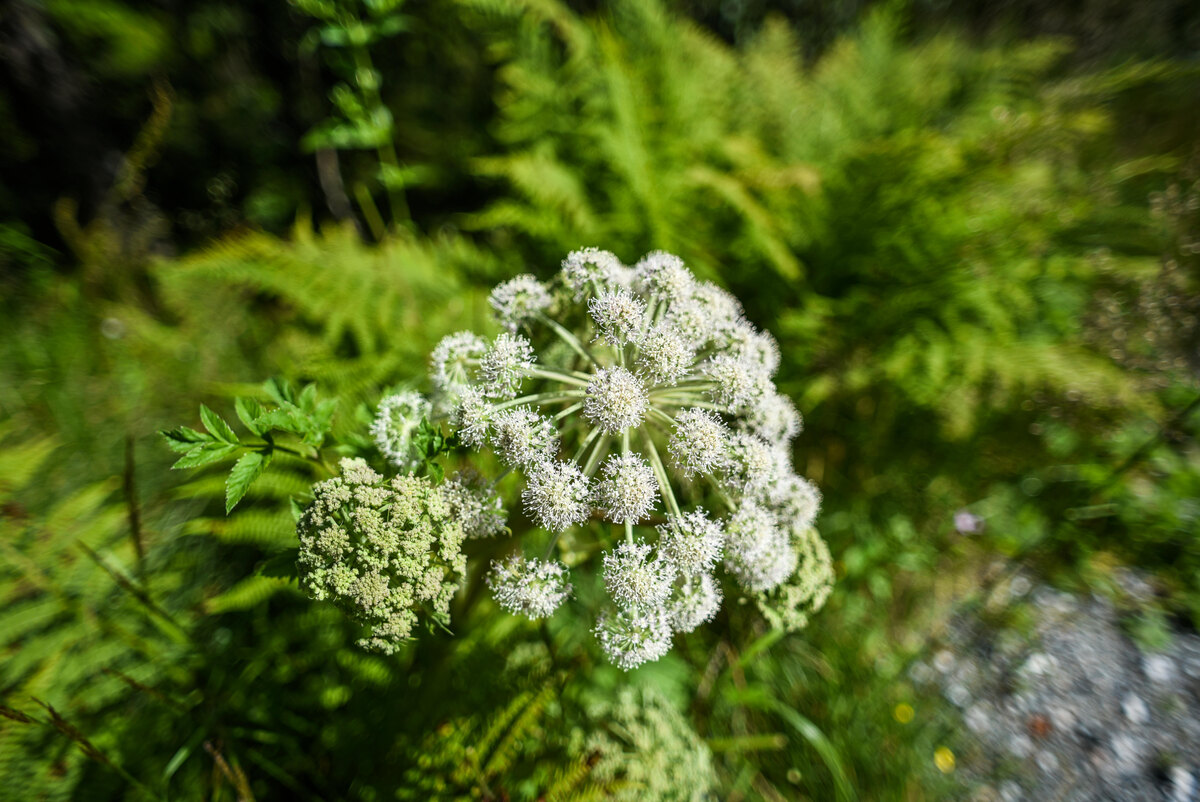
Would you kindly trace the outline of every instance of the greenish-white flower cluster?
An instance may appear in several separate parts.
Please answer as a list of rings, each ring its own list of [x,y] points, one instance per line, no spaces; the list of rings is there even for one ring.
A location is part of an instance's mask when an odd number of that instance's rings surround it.
[[[465,534],[443,492],[428,479],[401,474],[387,481],[360,459],[343,459],[340,475],[313,486],[314,499],[298,520],[300,583],[314,599],[332,601],[371,630],[359,644],[389,654],[412,634],[422,610],[445,625],[449,617],[449,605],[465,574],[466,559],[460,548]]]
[[[502,332],[490,340],[469,331],[448,335],[433,351],[429,365],[434,393],[428,400],[403,394],[382,403],[375,431],[381,450],[395,466],[411,465],[416,456],[408,452],[419,411],[448,423],[461,444],[472,450],[490,449],[501,463],[524,479],[521,500],[526,518],[548,533],[549,548],[541,561],[519,553],[495,565],[488,582],[501,607],[536,618],[548,616],[571,592],[565,566],[550,559],[561,534],[594,521],[601,525],[603,581],[611,603],[596,613],[595,636],[609,659],[626,670],[666,654],[674,634],[690,632],[719,613],[723,597],[720,570],[744,594],[759,601],[780,626],[795,627],[822,604],[832,579],[827,551],[813,527],[820,505],[820,492],[791,468],[791,442],[803,429],[799,413],[772,381],[782,357],[773,336],[752,326],[731,293],[697,278],[677,256],[655,251],[630,268],[606,251],[587,249],[568,254],[557,277],[547,283],[525,274],[500,284],[489,300]],[[471,537],[493,536],[505,530],[506,513],[485,483],[451,479],[444,492],[457,525]]]

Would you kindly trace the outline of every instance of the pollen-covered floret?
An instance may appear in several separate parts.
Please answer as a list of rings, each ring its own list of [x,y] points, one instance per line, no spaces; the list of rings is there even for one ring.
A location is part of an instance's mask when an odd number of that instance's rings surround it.
[[[506,530],[507,514],[496,491],[475,471],[468,469],[449,478],[440,487],[455,519],[460,523],[467,538],[483,538],[496,536]]]
[[[728,344],[734,331],[744,318],[743,308],[739,300],[730,292],[710,282],[704,282],[695,288],[691,297],[709,311],[713,335],[713,343],[722,347]]]
[[[489,297],[489,302],[493,309],[496,319],[510,332],[516,332],[519,327],[534,318],[550,306],[552,299],[546,287],[532,275],[522,274],[495,287]]]
[[[551,420],[535,413],[530,407],[523,406],[500,411],[494,414],[491,421],[491,444],[496,453],[507,465],[515,467],[527,467],[539,464],[555,456],[558,448],[558,434]]]
[[[638,523],[650,513],[658,497],[657,482],[653,471],[647,462],[637,454],[611,455],[602,466],[603,478],[598,482],[595,493],[596,503],[604,512],[608,520],[618,523],[630,522]]]
[[[760,610],[772,627],[791,632],[801,629],[807,625],[809,618],[823,606],[831,592],[834,579],[832,560],[827,545],[814,528],[807,528],[796,532],[792,539],[792,545],[798,557],[798,566],[792,576],[771,591],[756,594],[755,599]]]
[[[668,516],[668,522],[658,527],[660,550],[687,577],[711,571],[722,554],[725,536],[720,523],[709,518],[702,508],[679,516]]]
[[[668,614],[664,608],[625,608],[601,611],[593,631],[604,653],[615,666],[627,671],[644,663],[657,660],[669,651],[671,643],[671,628]]]
[[[749,407],[770,390],[770,380],[762,369],[734,355],[722,353],[710,358],[703,366],[704,373],[714,382],[714,386],[710,391],[711,400],[736,412]]]
[[[670,594],[672,584],[678,570],[660,554],[655,554],[652,546],[644,543],[623,541],[612,551],[604,555],[603,562],[604,581],[609,594],[616,603],[623,608],[633,607],[646,608],[662,606]]]
[[[489,424],[493,411],[493,405],[486,399],[482,390],[476,387],[468,387],[463,390],[450,416],[451,426],[463,444],[470,448],[480,449],[486,441],[489,429]]]
[[[502,333],[496,339],[481,359],[480,368],[485,384],[485,392],[488,397],[496,399],[513,399],[519,391],[526,372],[532,367],[536,358],[531,344],[524,336]]]
[[[592,423],[609,433],[616,433],[639,426],[645,417],[649,401],[643,381],[624,367],[599,368],[586,388],[584,414]]]
[[[768,392],[751,404],[745,415],[744,424],[749,430],[769,441],[776,443],[789,441],[802,431],[802,419],[790,398],[777,392]]]
[[[646,309],[643,301],[624,288],[602,291],[588,302],[588,308],[599,336],[611,345],[619,347],[638,339],[643,325]]]
[[[688,633],[693,631],[702,624],[711,621],[720,609],[722,594],[719,586],[711,574],[701,573],[690,577],[679,579],[667,607],[673,629],[678,632]]]
[[[695,359],[695,350],[688,343],[673,324],[661,322],[654,325],[639,341],[638,366],[653,384],[673,385],[688,374]]]
[[[776,518],[769,510],[753,501],[745,501],[729,520],[726,530],[725,568],[748,591],[754,592],[771,590],[785,580],[796,567],[797,555],[790,546],[788,537]]]
[[[381,401],[377,413],[370,430],[379,450],[392,465],[405,471],[419,463],[419,456],[414,453],[412,438],[421,423],[431,415],[432,408],[430,403],[417,392],[405,391],[387,397]]]
[[[789,472],[783,476],[768,501],[783,526],[791,530],[805,530],[813,525],[819,512],[822,499],[820,489],[804,478]]]
[[[745,432],[735,432],[729,439],[729,458],[724,483],[729,489],[742,493],[749,493],[763,489],[772,483],[778,476],[780,450],[758,436]]]
[[[618,258],[610,252],[590,247],[571,252],[562,262],[561,276],[564,284],[571,290],[575,301],[580,301],[589,294],[595,294],[604,289],[619,286],[625,283],[622,279],[623,273],[627,270]]]
[[[730,437],[728,429],[718,416],[706,409],[685,409],[676,415],[676,429],[668,443],[668,450],[677,468],[687,477],[700,473],[709,473],[726,469],[728,460]]]
[[[411,635],[420,611],[425,611],[442,624],[449,624],[449,602],[459,587],[466,569],[466,559],[460,550],[464,534],[441,493],[427,478],[401,475],[386,481],[361,459],[345,459],[340,462],[342,475],[313,486],[314,499],[298,521],[300,585],[315,599],[331,601],[370,629],[370,634],[358,644],[390,654]]]
[[[738,325],[733,326],[730,331],[730,349],[738,357],[763,372],[769,379],[779,368],[781,353],[777,341],[769,332],[760,331],[744,321]]]
[[[437,390],[448,395],[457,396],[474,382],[479,361],[488,348],[487,341],[473,332],[461,331],[446,336],[440,341],[431,354],[430,365],[432,382]]]
[[[528,483],[522,495],[527,513],[540,526],[552,532],[560,532],[585,520],[590,512],[590,493],[588,481],[575,463],[546,461],[536,465],[530,471]]]
[[[654,251],[643,257],[634,268],[634,286],[641,292],[659,296],[670,301],[686,298],[691,292],[695,284],[695,277],[679,257],[662,251]]]
[[[553,614],[570,595],[572,587],[568,580],[569,575],[565,566],[555,561],[543,561],[514,554],[502,562],[494,561],[486,582],[499,606],[513,614],[523,615],[534,620],[545,618]]]

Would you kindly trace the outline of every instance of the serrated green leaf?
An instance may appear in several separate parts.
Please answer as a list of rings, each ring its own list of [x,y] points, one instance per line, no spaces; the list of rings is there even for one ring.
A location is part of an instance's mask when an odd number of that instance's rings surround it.
[[[264,391],[268,393],[278,404],[284,405],[293,403],[294,398],[292,388],[290,384],[286,379],[273,378],[264,383]]]
[[[296,405],[306,412],[310,413],[314,411],[316,406],[316,385],[311,383],[304,387],[296,401]]]
[[[289,507],[294,521],[298,523],[303,514],[304,508],[295,498],[289,497]]]
[[[227,515],[244,496],[251,484],[263,473],[270,461],[271,452],[252,451],[243,455],[234,466],[230,473],[226,483],[226,509]]]
[[[263,432],[258,426],[257,419],[263,415],[265,411],[261,404],[256,399],[239,397],[235,399],[235,409],[239,418],[249,431],[256,435],[261,436]]]
[[[272,429],[276,429],[302,435],[308,433],[311,429],[311,423],[293,408],[287,409],[283,408],[269,411],[254,421],[262,433]]]
[[[200,467],[214,463],[231,456],[237,451],[237,447],[232,445],[213,443],[208,443],[192,449],[172,465],[172,469],[184,469]]]
[[[216,439],[237,446],[240,442],[238,436],[222,418],[205,405],[201,404],[200,414],[203,425]]]
[[[212,436],[196,431],[187,427],[180,426],[170,430],[163,430],[159,433],[165,438],[169,447],[176,452],[185,453],[194,449],[197,444],[212,441]]]

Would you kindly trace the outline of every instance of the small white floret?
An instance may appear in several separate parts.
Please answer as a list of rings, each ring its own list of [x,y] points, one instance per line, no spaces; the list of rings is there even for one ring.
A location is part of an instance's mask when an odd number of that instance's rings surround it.
[[[530,472],[527,486],[522,495],[527,513],[540,526],[552,532],[563,531],[586,520],[590,512],[589,500],[590,496],[588,480],[574,463],[564,462],[544,462],[533,467]]]
[[[551,305],[552,299],[546,287],[532,275],[524,274],[509,280],[495,287],[489,297],[489,302],[498,321],[510,332],[516,332],[519,327],[533,319]]]
[[[514,554],[502,562],[494,561],[486,581],[498,605],[510,613],[522,615],[534,620],[545,618],[553,614],[570,595],[572,590],[566,567],[559,562],[530,559]]]
[[[414,452],[412,438],[422,421],[430,416],[432,409],[431,404],[421,394],[411,391],[406,391],[389,396],[381,401],[377,413],[370,430],[380,451],[391,464],[398,468],[407,470],[418,464],[421,459]]]
[[[623,367],[599,368],[586,388],[584,411],[585,417],[606,432],[615,433],[639,426],[645,417],[649,402],[646,389],[641,379]]]
[[[606,587],[614,602],[622,608],[636,607],[641,608],[657,607],[663,604],[670,594],[672,584],[677,574],[676,568],[660,554],[654,554],[654,548],[645,543],[623,541],[612,551],[603,556],[603,574]]]
[[[630,522],[637,523],[646,518],[653,508],[658,496],[658,485],[653,471],[647,462],[638,454],[611,455],[602,466],[603,478],[598,482],[595,495],[597,504],[604,512],[608,520],[618,523]]]
[[[645,663],[657,660],[670,650],[671,627],[668,612],[662,608],[646,609],[623,609],[603,611],[599,616],[594,631],[601,648],[610,661],[620,668],[627,671]]]

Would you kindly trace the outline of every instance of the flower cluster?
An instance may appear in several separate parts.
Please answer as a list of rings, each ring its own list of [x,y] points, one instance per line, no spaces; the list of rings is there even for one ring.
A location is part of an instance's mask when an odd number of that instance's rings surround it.
[[[341,475],[313,486],[314,499],[298,521],[300,583],[314,599],[332,601],[370,629],[370,635],[358,642],[363,646],[390,654],[413,632],[419,610],[425,610],[442,623],[447,623],[450,600],[459,588],[466,569],[466,559],[460,549],[464,533],[442,491],[427,479],[402,474],[387,481],[360,459],[342,459]]]
[[[791,443],[803,427],[799,413],[772,381],[782,356],[773,337],[749,323],[737,299],[720,287],[697,278],[677,256],[655,251],[630,268],[609,252],[587,249],[568,254],[557,277],[547,283],[525,274],[496,286],[489,301],[503,332],[490,340],[468,331],[448,335],[433,350],[430,367],[434,395],[427,401],[407,393],[384,400],[375,427],[379,447],[397,467],[406,465],[408,441],[421,414],[447,421],[461,444],[473,450],[490,449],[501,463],[523,478],[522,501],[526,518],[548,533],[549,546],[542,561],[517,554],[494,564],[487,583],[500,607],[537,619],[551,614],[571,593],[566,566],[549,558],[573,554],[562,535],[589,521],[612,524],[601,566],[611,604],[597,613],[594,635],[609,659],[626,670],[666,654],[675,633],[687,633],[716,616],[722,604],[721,570],[745,594],[773,613],[781,626],[796,627],[823,603],[831,581],[828,553],[813,527],[820,505],[820,492],[791,468]],[[445,485],[445,498],[460,528],[471,538],[503,532],[507,516],[487,484],[455,477]]]

